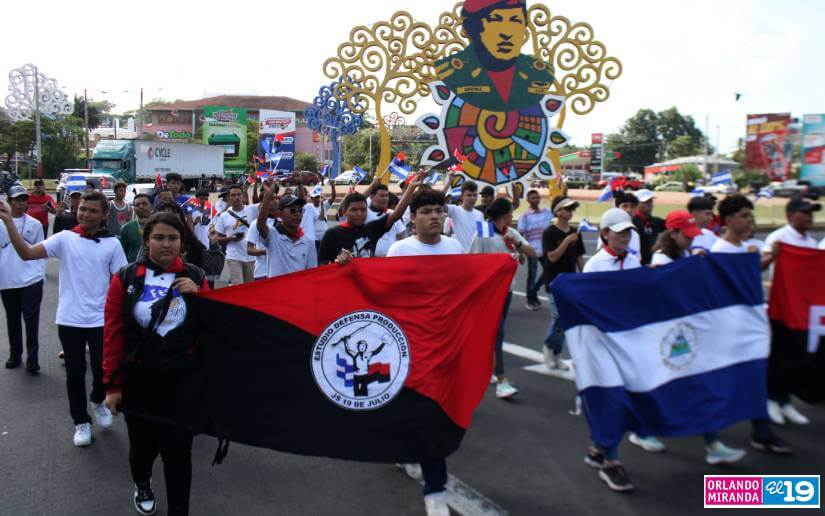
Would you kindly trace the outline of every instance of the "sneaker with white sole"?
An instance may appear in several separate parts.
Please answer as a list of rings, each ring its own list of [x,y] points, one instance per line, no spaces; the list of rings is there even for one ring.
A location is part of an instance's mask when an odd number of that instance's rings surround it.
[[[629,435],[629,441],[633,444],[640,447],[644,450],[648,452],[656,453],[665,451],[666,447],[660,440],[652,436],[642,438],[636,434],[631,432]]]
[[[425,510],[427,516],[450,516],[449,508],[446,502],[445,496],[443,492],[439,492],[433,493],[424,496]]]
[[[774,424],[781,425],[785,425],[785,418],[783,414],[782,408],[778,402],[770,400],[768,400],[767,405],[767,409],[768,415],[770,419]]]
[[[790,403],[781,406],[781,410],[782,414],[786,420],[794,424],[799,425],[808,425],[810,422],[808,418],[802,414]]]
[[[110,411],[106,406],[105,403],[92,403],[93,410],[98,425],[102,428],[110,428],[112,424],[112,415]]]
[[[506,379],[505,379],[498,382],[496,388],[496,397],[502,399],[506,399],[518,394],[519,391]]]
[[[622,492],[633,490],[634,487],[629,478],[626,471],[622,465],[614,462],[615,463],[605,464],[599,472],[599,477],[607,484],[609,488],[615,491]]]
[[[419,481],[423,479],[423,475],[422,470],[420,464],[414,463],[396,463],[396,466],[404,470],[406,474],[415,480]]]
[[[89,446],[92,440],[91,429],[91,423],[83,423],[75,426],[76,430],[73,438],[73,442],[75,446],[82,447]]]
[[[153,515],[156,511],[156,499],[151,487],[151,482],[135,483],[134,494],[134,506],[137,512],[142,515]]]
[[[724,463],[734,463],[740,460],[746,455],[746,451],[741,449],[730,448],[720,441],[717,440],[706,446],[706,455],[705,459],[708,464],[714,465]]]

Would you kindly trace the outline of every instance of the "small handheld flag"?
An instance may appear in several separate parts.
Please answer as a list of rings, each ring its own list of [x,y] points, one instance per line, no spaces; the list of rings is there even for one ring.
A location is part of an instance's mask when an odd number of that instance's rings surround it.
[[[359,181],[364,179],[367,175],[367,172],[357,165],[353,167],[353,169],[357,176],[359,180]]]
[[[766,188],[762,188],[758,191],[757,196],[757,198],[764,198],[768,199],[773,198],[774,194],[773,193],[770,189]]]
[[[598,228],[589,223],[590,222],[586,219],[582,219],[579,225],[578,232],[598,232]]]
[[[616,178],[610,179],[598,198],[598,203],[602,203],[614,197],[613,196],[613,185]]]
[[[314,197],[319,196],[323,193],[323,189],[320,185],[316,185],[310,193],[310,197]]]
[[[476,222],[477,230],[477,236],[480,238],[493,238],[496,236],[495,225],[490,221],[483,222],[479,221]]]
[[[732,184],[733,180],[731,170],[722,170],[716,174],[711,177],[711,184],[716,185],[728,184]]]

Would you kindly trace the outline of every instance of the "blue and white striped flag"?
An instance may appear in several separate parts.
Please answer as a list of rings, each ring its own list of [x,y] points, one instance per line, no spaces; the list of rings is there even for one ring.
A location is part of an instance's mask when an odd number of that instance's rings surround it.
[[[320,185],[316,185],[310,193],[310,197],[314,197],[322,195],[323,191],[322,185],[318,184]]]
[[[339,355],[336,355],[336,376],[339,378],[344,379],[345,387],[352,387],[354,384],[354,366],[350,365],[348,360],[344,358]]]
[[[730,170],[722,170],[716,174],[711,177],[711,184],[716,185],[728,184],[732,184],[733,180],[732,178],[732,174]]]
[[[758,191],[757,196],[757,198],[773,198],[774,196],[773,192],[770,189],[766,188],[762,188]]]
[[[451,189],[449,193],[448,194],[449,197],[454,201],[458,200],[461,194],[461,189],[460,187],[456,187],[452,189]]]
[[[425,184],[434,185],[441,179],[441,174],[437,173],[434,173],[426,178],[424,181]]]
[[[331,169],[331,165],[325,165],[323,166],[322,166],[319,173],[323,176],[325,177],[329,177],[329,173]]]
[[[391,174],[397,177],[402,180],[406,180],[410,172],[410,168],[403,165],[399,165],[395,162],[391,162],[388,168]]]
[[[627,430],[643,435],[673,437],[695,435],[716,431],[739,421],[766,418],[766,373],[771,334],[765,309],[758,255],[754,253],[711,255],[681,259],[668,266],[654,269],[645,268],[616,272],[559,275],[551,286],[575,365],[577,388],[584,401],[585,412],[594,442],[601,447],[617,446]],[[627,303],[627,291],[643,291],[646,295],[632,303]]]
[[[476,221],[477,229],[477,236],[480,238],[492,238],[496,236],[495,225],[490,221],[482,222],[480,221]]]
[[[586,219],[582,219],[579,225],[578,232],[599,232],[598,228],[589,223],[589,221],[585,218]]]
[[[705,194],[705,190],[702,188],[696,188],[691,192],[691,196],[693,197],[697,197],[701,196]]]
[[[613,198],[613,189],[612,189],[615,178],[614,179],[610,179],[605,187],[602,191],[598,199],[598,203],[602,203],[612,198]]]
[[[359,181],[364,179],[367,175],[367,172],[358,166],[357,165],[353,167],[353,169],[357,176],[359,180]]]

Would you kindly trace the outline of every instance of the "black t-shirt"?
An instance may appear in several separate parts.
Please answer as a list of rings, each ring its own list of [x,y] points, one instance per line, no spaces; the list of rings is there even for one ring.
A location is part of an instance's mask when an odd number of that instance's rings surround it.
[[[652,254],[652,249],[658,241],[659,234],[665,230],[665,224],[663,219],[656,217],[642,218],[637,215],[632,218],[632,223],[636,226],[640,239],[640,244],[641,264],[646,265],[651,264]]]
[[[321,241],[318,259],[319,263],[333,262],[342,249],[346,249],[352,252],[353,257],[374,257],[377,241],[388,231],[386,217],[382,217],[357,228],[349,226],[345,223],[327,230]]]
[[[579,232],[578,238],[576,243],[570,245],[565,252],[557,262],[552,263],[547,259],[546,254],[560,247],[564,239],[571,234],[577,233],[575,229],[571,227],[568,231],[564,231],[555,225],[551,225],[543,232],[542,239],[542,250],[544,254],[542,257],[542,263],[544,267],[544,285],[549,289],[549,285],[560,273],[576,273],[578,257],[585,255],[585,249],[582,236]]]

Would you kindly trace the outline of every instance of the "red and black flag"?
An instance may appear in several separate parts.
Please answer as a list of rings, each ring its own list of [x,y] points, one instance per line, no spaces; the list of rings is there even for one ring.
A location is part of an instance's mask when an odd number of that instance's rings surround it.
[[[414,462],[443,458],[456,450],[490,381],[494,341],[516,263],[508,254],[488,255],[356,259],[344,267],[334,264],[264,281],[208,292],[196,299],[198,330],[205,356],[206,402],[211,433],[230,441],[289,452],[371,462]]]
[[[769,389],[793,394],[810,403],[825,401],[825,251],[782,245],[775,267],[768,312],[772,327],[772,344],[768,377]]]

